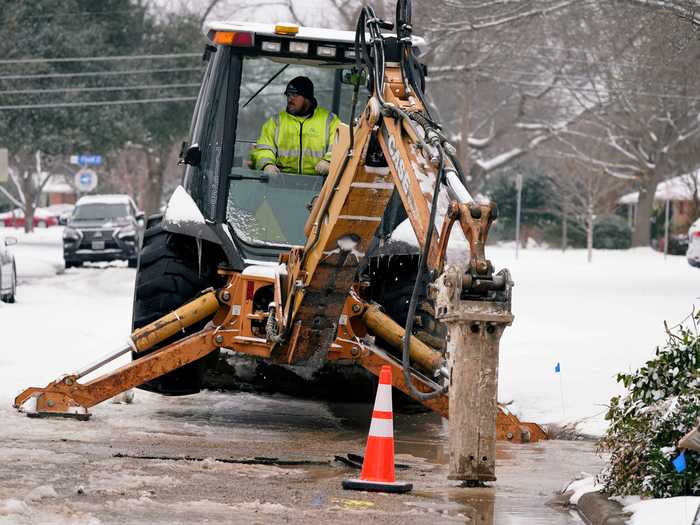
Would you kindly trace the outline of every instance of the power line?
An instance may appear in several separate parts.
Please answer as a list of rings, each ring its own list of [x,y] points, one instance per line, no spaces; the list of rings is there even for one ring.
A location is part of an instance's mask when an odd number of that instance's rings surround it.
[[[113,71],[90,72],[74,73],[61,73],[39,74],[17,75],[6,75],[0,76],[0,80],[40,79],[43,78],[60,78],[83,77],[110,76],[133,74],[144,74],[170,72],[201,71],[202,67],[190,67],[188,68],[170,68],[148,69],[127,70]]]
[[[139,55],[126,55],[104,56],[82,57],[48,58],[25,58],[0,60],[0,65],[9,64],[52,63],[106,61],[134,60],[157,59],[190,58],[197,57],[201,57],[202,53],[179,53],[177,54],[161,54]]]
[[[93,16],[97,15],[101,16],[113,14],[134,12],[134,9],[129,9],[125,10],[94,11],[68,12],[56,12],[41,14],[37,14],[21,17],[21,19],[35,19],[70,16],[72,17],[85,16]],[[11,17],[7,17],[0,19],[0,24],[6,24],[10,22]]]
[[[65,92],[90,92],[130,90],[161,89],[182,88],[199,87],[200,83],[182,83],[180,84],[141,85],[133,86],[115,86],[93,87],[60,88],[40,89],[1,90],[0,91],[0,96],[5,95],[32,94],[54,93]]]
[[[194,101],[197,97],[173,97],[171,98],[158,98],[148,99],[126,100],[104,101],[65,103],[43,104],[8,105],[0,107],[0,111],[9,110],[32,109],[50,109],[59,108],[82,107],[107,106],[114,105],[142,104],[153,103]]]

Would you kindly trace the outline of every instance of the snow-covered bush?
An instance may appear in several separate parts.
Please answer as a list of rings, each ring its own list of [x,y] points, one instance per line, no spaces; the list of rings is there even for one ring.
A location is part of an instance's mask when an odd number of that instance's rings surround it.
[[[672,462],[681,452],[676,446],[679,439],[696,426],[700,415],[700,340],[697,329],[700,313],[694,316],[695,329],[681,328],[668,332],[668,340],[662,349],[657,348],[655,357],[634,373],[618,375],[618,379],[628,390],[627,394],[612,398],[606,418],[610,421],[609,428],[599,442],[599,449],[610,453],[610,463],[598,477],[606,492],[616,495],[630,495],[635,494],[659,498],[686,495],[700,495],[700,454],[690,451],[685,452],[687,468],[681,473],[677,472]]]

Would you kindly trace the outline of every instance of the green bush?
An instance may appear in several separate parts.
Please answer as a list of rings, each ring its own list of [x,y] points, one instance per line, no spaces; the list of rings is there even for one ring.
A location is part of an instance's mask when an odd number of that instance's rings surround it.
[[[610,422],[609,427],[599,442],[599,451],[610,452],[610,463],[598,477],[606,492],[616,495],[639,495],[658,498],[700,494],[700,454],[686,450],[686,471],[677,473],[671,461],[681,452],[676,447],[678,440],[695,427],[700,416],[700,338],[697,333],[680,327],[676,332],[670,332],[664,349],[657,348],[655,357],[634,373],[618,375],[618,379],[628,391],[626,395],[612,398],[606,418]],[[698,313],[695,318],[696,327],[700,317]]]
[[[608,215],[599,218],[594,225],[594,229],[593,244],[595,249],[627,249],[631,247],[631,240],[632,232],[625,219],[615,215]]]

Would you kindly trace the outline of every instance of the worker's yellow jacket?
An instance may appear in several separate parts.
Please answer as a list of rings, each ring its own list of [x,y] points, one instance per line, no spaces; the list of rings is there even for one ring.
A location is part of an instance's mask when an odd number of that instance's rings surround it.
[[[336,115],[323,108],[316,107],[311,115],[302,117],[292,115],[284,111],[267,120],[262,128],[260,136],[251,153],[254,169],[262,169],[268,164],[272,163],[277,165],[282,172],[292,173],[315,174],[315,166],[321,159],[330,161],[331,155],[331,148],[335,132],[340,120]]]

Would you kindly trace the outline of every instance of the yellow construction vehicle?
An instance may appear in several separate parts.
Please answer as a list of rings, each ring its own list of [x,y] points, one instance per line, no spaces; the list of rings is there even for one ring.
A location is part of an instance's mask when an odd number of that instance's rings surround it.
[[[534,441],[547,437],[538,424],[521,422],[497,404],[498,349],[501,333],[511,322],[511,279],[507,269],[496,272],[483,253],[489,228],[496,215],[496,205],[472,200],[454,149],[426,106],[423,94],[426,69],[419,60],[424,41],[412,35],[410,1],[399,0],[395,24],[378,19],[370,6],[361,11],[356,32],[300,27],[290,24],[212,23],[206,31],[210,42],[203,55],[208,64],[193,117],[189,143],[183,144],[184,178],[162,217],[150,218],[139,261],[134,304],[134,330],[128,345],[103,360],[41,388],[29,388],[15,399],[15,406],[32,415],[67,415],[86,419],[90,407],[135,386],[169,395],[190,394],[200,390],[203,374],[220,353],[253,356],[270,363],[314,371],[330,363],[340,366],[359,366],[377,376],[382,365],[392,366],[394,387],[450,420],[450,478],[465,481],[495,480],[495,440]],[[342,118],[332,145],[329,174],[323,176],[259,171],[246,163],[262,122],[272,114],[287,81],[301,74],[314,80],[318,102]],[[450,233],[457,223],[466,239],[460,264],[446,264]],[[86,383],[79,379],[117,357],[131,351],[133,362]],[[418,242],[416,249],[391,237],[401,221],[408,220]]]

